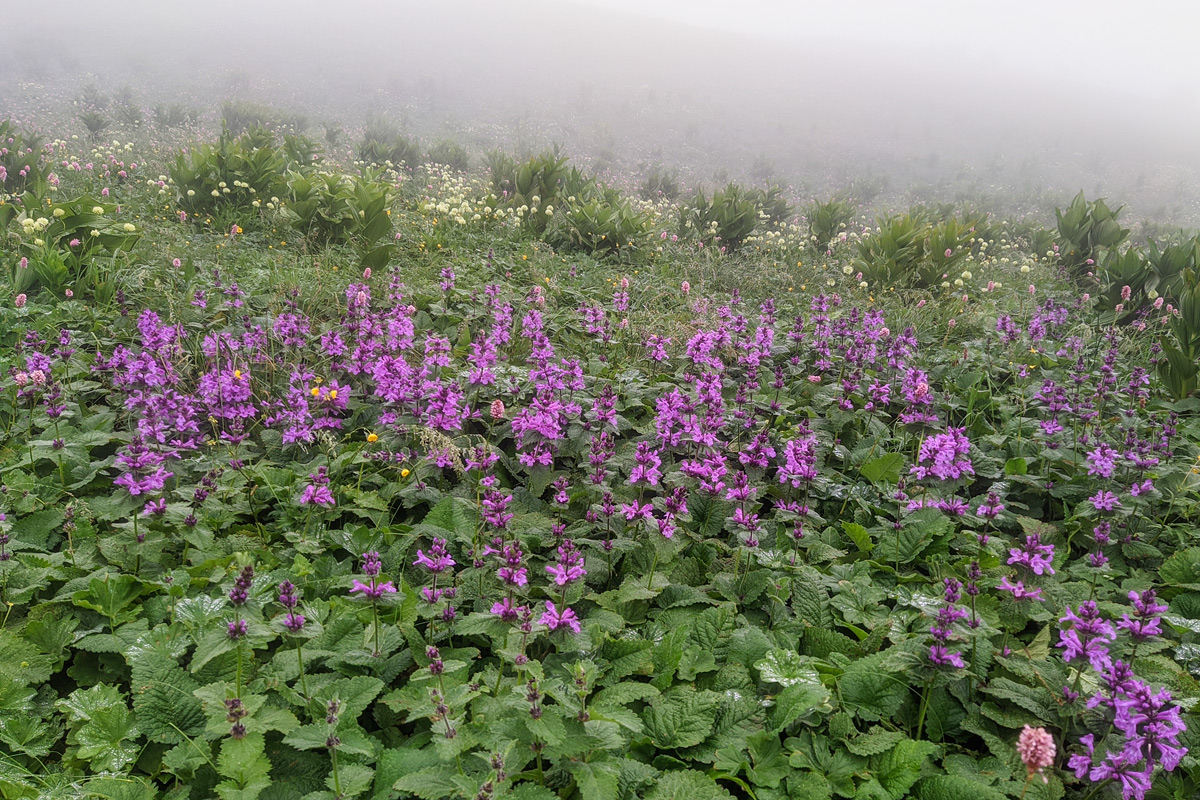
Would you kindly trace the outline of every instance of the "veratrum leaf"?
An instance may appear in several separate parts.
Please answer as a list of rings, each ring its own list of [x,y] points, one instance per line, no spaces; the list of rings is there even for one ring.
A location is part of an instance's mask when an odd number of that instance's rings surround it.
[[[698,744],[708,737],[712,730],[717,708],[720,702],[718,694],[710,692],[698,692],[689,687],[675,690],[654,702],[644,711],[643,716],[647,732],[658,747],[665,749],[688,747]]]

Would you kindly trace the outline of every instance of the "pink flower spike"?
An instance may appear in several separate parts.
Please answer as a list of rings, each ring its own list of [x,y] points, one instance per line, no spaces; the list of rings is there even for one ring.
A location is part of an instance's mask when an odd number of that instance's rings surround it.
[[[1053,765],[1056,749],[1053,737],[1042,727],[1035,728],[1025,725],[1019,737],[1017,744],[1017,749],[1020,756],[1027,769],[1030,778],[1035,774],[1041,774],[1044,783],[1048,783],[1048,778],[1043,772],[1044,768]]]

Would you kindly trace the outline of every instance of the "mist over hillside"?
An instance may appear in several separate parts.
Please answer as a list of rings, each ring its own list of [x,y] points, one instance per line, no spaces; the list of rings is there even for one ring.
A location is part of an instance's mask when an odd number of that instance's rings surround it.
[[[355,132],[372,120],[385,119],[422,140],[449,136],[476,153],[496,147],[527,153],[555,144],[616,180],[636,181],[651,164],[677,165],[689,184],[716,184],[728,178],[784,184],[799,199],[831,195],[855,183],[877,208],[916,201],[974,203],[1002,212],[1048,217],[1078,190],[1127,204],[1126,218],[1192,228],[1200,223],[1200,158],[1192,145],[1200,131],[1200,104],[1190,78],[1199,66],[1185,39],[1196,14],[1184,4],[1089,4],[1086,14],[1047,4],[878,3],[656,2],[370,2],[208,3],[203,9],[144,2],[58,4],[70,25],[32,27],[0,54],[0,68],[11,80],[0,92],[0,112],[47,122],[85,84],[110,94],[128,86],[141,104],[177,101],[200,107],[215,126],[222,100],[246,100],[304,112],[313,126],[330,121]],[[27,92],[28,85],[54,87],[52,92]],[[29,107],[31,94],[46,106]]]

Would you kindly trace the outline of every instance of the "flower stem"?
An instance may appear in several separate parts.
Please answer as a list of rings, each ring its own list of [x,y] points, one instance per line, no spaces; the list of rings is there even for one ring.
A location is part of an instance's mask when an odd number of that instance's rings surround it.
[[[302,657],[302,645],[297,643],[296,649],[299,669],[299,673],[301,685],[305,700],[308,701],[310,697],[307,687],[303,658]]]
[[[922,736],[924,722],[928,708],[929,701],[933,680],[932,676],[926,683],[923,691],[920,709],[917,724],[916,739],[920,740]]]

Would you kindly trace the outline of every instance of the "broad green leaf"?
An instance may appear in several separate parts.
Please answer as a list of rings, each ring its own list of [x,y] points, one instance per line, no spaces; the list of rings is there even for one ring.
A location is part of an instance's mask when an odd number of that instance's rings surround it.
[[[843,521],[841,524],[844,532],[853,541],[859,552],[864,553],[868,553],[874,548],[874,544],[871,540],[870,535],[866,528],[859,524],[851,522]]]
[[[904,455],[897,453],[889,453],[864,463],[860,470],[860,474],[867,480],[873,482],[883,480],[891,484],[899,482],[900,472],[905,460]]]
[[[710,692],[698,692],[690,688],[677,688],[668,694],[654,700],[642,713],[647,732],[658,747],[665,749],[687,747],[698,744],[706,738],[712,731],[717,709],[720,703],[718,695]]]
[[[812,659],[787,650],[775,649],[767,653],[765,657],[754,664],[764,682],[773,682],[786,687],[798,684],[820,684],[820,679],[816,669],[811,666]]]
[[[705,774],[689,770],[679,771],[666,771],[656,780],[653,787],[646,795],[646,800],[731,800],[731,794]]]

